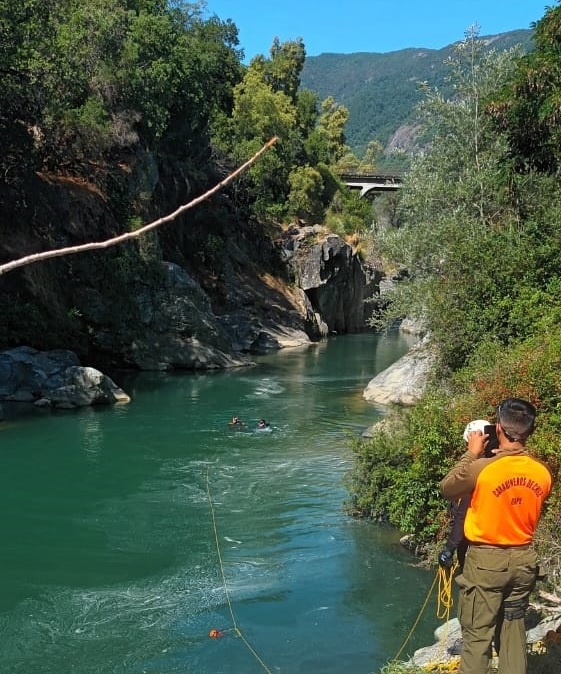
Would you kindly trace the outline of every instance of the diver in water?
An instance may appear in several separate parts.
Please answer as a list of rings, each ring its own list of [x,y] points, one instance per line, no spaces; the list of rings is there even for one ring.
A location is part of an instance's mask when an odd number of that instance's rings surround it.
[[[242,421],[241,421],[239,417],[236,416],[235,415],[229,423],[230,428],[231,427],[242,428],[246,426],[246,424]]]

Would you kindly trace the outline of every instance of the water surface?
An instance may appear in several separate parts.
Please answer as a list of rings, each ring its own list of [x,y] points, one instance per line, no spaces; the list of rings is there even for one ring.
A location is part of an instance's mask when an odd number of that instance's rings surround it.
[[[347,440],[381,418],[381,411],[365,402],[361,394],[371,378],[405,353],[410,343],[404,336],[367,334],[334,338],[306,349],[292,349],[258,359],[257,366],[232,371],[198,374],[147,373],[117,382],[133,397],[130,405],[56,413],[5,422],[0,426],[0,486],[5,508],[0,527],[2,562],[0,577],[0,671],[15,674],[185,674],[251,674],[264,671],[292,674],[366,674],[376,671],[396,654],[414,623],[434,577],[418,568],[399,544],[399,532],[348,517],[344,506],[347,496],[344,481],[353,461]],[[429,607],[416,628],[405,653],[430,643],[437,622],[433,605]],[[236,414],[248,424],[242,431],[231,430],[227,422]],[[254,430],[259,417],[270,421],[271,432]],[[222,630],[222,638],[209,639],[210,629]]]

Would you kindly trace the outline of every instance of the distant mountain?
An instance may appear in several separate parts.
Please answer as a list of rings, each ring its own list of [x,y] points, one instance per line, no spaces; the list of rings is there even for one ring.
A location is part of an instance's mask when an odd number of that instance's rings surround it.
[[[446,94],[450,87],[445,80],[449,73],[443,62],[453,54],[453,44],[439,50],[419,48],[409,48],[388,53],[368,53],[340,54],[328,53],[306,58],[301,77],[302,86],[317,92],[321,100],[331,95],[337,103],[345,106],[349,111],[349,120],[346,127],[347,143],[357,155],[361,156],[371,140],[379,140],[385,148],[395,146],[397,139],[401,137],[402,146],[407,143],[407,131],[412,120],[415,106],[422,96],[418,89],[420,82],[426,82]],[[527,29],[482,37],[490,49],[501,51],[519,44],[525,52],[532,50],[532,30]]]

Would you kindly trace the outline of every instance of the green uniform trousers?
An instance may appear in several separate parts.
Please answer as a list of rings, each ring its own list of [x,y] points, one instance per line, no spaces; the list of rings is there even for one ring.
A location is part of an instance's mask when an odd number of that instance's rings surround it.
[[[468,551],[462,573],[455,579],[460,588],[458,617],[462,630],[463,643],[459,674],[486,674],[491,660],[493,639],[499,658],[499,674],[526,674],[527,663],[526,636],[524,618],[531,592],[535,586],[537,574],[537,555],[530,546],[504,548],[484,545],[471,545]]]

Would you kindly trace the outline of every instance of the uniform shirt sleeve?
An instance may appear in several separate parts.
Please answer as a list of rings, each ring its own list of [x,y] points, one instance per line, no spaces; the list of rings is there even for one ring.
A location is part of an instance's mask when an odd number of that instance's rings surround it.
[[[441,495],[448,500],[454,500],[469,494],[472,492],[475,486],[475,479],[476,475],[473,469],[473,463],[478,459],[474,455],[466,451],[455,465],[441,481],[439,487]]]

